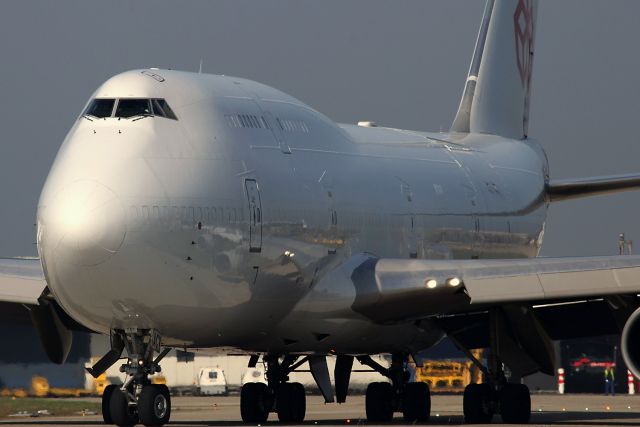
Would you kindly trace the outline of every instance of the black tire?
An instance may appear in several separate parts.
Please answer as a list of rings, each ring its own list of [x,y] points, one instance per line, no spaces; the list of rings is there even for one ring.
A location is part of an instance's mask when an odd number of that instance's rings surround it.
[[[392,384],[385,382],[375,382],[368,385],[366,393],[366,400],[365,404],[366,408],[366,414],[368,422],[388,422],[392,421],[394,412],[393,403],[393,393]]]
[[[304,386],[299,383],[282,383],[278,389],[276,400],[276,409],[279,421],[285,423],[301,423],[304,421],[306,410],[306,396]]]
[[[143,387],[138,398],[138,413],[140,422],[146,426],[161,426],[169,422],[171,411],[171,402],[169,390],[166,385],[147,384]]]
[[[267,421],[272,404],[267,385],[263,383],[247,383],[242,386],[240,402],[241,416],[244,423],[263,423]]]
[[[138,416],[135,407],[129,405],[128,399],[118,387],[111,392],[109,403],[109,410],[112,422],[112,423],[122,427],[129,427],[138,423]]]
[[[113,391],[118,389],[118,385],[112,384],[105,387],[102,395],[102,399],[101,406],[103,419],[105,424],[114,424],[111,414],[110,409],[110,401]]]
[[[466,424],[485,424],[490,423],[493,417],[493,412],[490,405],[492,389],[486,384],[470,384],[465,388],[463,400],[464,417]]]
[[[403,397],[403,414],[405,422],[427,422],[430,417],[431,404],[429,387],[426,383],[418,382],[408,383],[405,387]]]
[[[500,402],[501,410],[501,417],[504,423],[513,424],[526,424],[529,422],[531,414],[531,401],[529,389],[525,384],[508,384],[502,389]]]

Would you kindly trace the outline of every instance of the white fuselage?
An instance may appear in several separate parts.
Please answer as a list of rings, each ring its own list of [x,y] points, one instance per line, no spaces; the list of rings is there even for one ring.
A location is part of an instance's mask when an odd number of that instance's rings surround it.
[[[131,119],[81,117],[74,124],[62,146],[43,189],[38,208],[38,246],[49,287],[68,315],[89,328],[105,334],[114,328],[154,328],[162,334],[164,344],[192,347],[231,347],[248,351],[375,353],[395,349],[424,349],[438,340],[443,333],[407,324],[377,325],[351,309],[356,292],[337,268],[366,253],[388,258],[503,258],[536,256],[541,244],[547,207],[543,195],[548,172],[544,153],[536,143],[478,134],[433,134],[385,128],[338,125],[294,98],[259,83],[237,78],[171,71],[136,70],[113,77],[98,89],[92,98],[162,98],[168,101],[179,120],[154,117]]]

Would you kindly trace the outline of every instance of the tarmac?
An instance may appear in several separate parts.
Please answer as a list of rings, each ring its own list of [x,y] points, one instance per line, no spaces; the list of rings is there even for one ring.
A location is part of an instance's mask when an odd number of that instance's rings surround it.
[[[532,395],[532,416],[530,425],[599,426],[631,426],[640,425],[640,395],[621,395],[613,396],[591,395],[548,395]],[[172,397],[171,426],[237,426],[244,425],[240,419],[238,395],[215,397]],[[321,396],[307,396],[307,410],[304,425],[338,426],[359,425],[366,424],[364,401],[364,396],[350,396],[345,404],[325,404]],[[432,400],[432,416],[428,425],[458,425],[463,424],[461,395],[433,395]],[[0,420],[0,426],[14,425],[18,426],[58,426],[63,425],[86,426],[103,425],[100,414],[83,416],[22,418],[16,417]],[[277,414],[271,414],[266,425],[278,425]],[[397,414],[392,425],[405,425],[401,414]],[[494,425],[500,424],[500,416],[494,416]]]

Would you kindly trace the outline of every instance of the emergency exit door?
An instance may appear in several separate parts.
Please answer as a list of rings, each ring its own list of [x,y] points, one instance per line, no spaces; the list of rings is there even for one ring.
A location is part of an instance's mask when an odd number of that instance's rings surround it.
[[[256,180],[252,179],[248,179],[244,181],[248,200],[249,216],[249,248],[250,252],[261,252],[262,240],[262,210],[259,189]]]

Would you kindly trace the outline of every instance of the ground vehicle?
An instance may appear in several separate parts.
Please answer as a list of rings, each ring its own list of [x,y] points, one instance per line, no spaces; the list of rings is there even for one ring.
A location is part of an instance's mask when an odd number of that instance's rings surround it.
[[[220,395],[227,394],[228,391],[226,379],[222,369],[215,367],[216,368],[211,367],[207,368],[201,368],[198,375],[198,387],[201,395]]]

